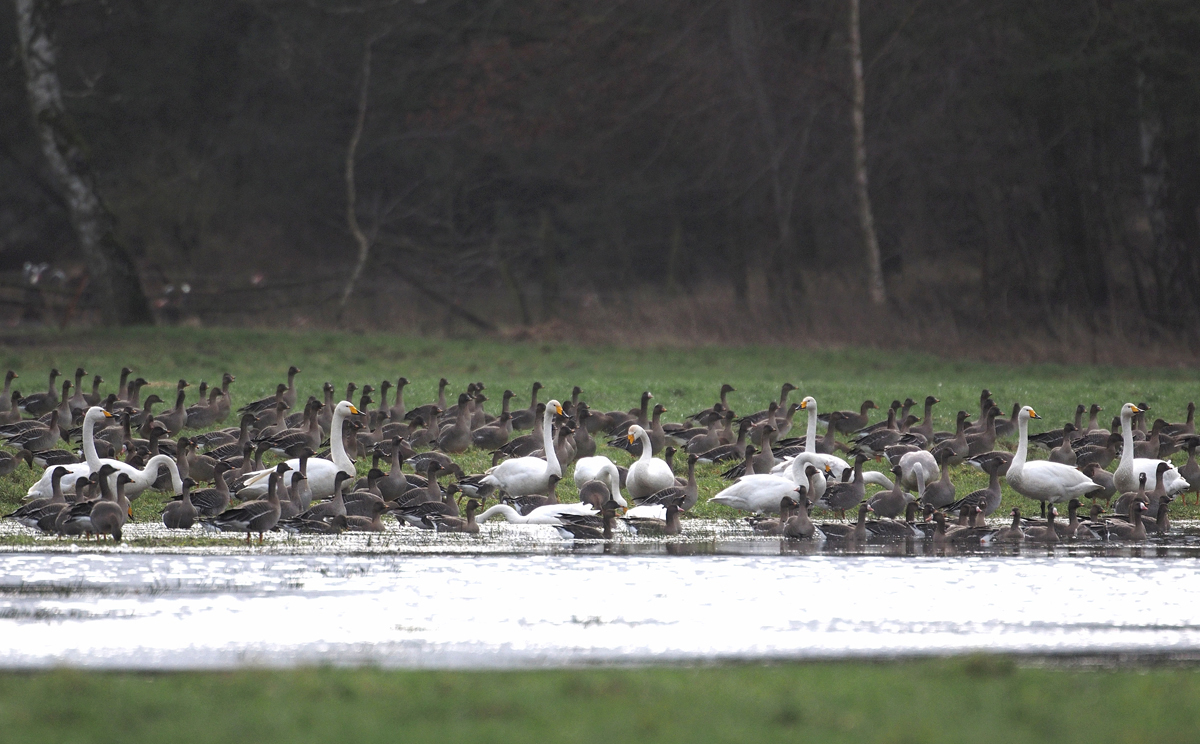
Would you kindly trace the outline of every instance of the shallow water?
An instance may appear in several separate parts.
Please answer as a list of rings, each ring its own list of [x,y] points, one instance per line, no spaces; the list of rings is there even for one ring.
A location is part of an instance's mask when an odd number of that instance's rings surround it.
[[[731,659],[773,659],[936,654],[988,651],[1041,654],[1200,653],[1200,539],[1187,535],[1147,546],[1067,547],[975,554],[927,555],[922,543],[873,546],[850,552],[752,538],[734,525],[690,525],[685,540],[574,544],[559,540],[549,528],[490,525],[483,537],[434,536],[409,530],[366,539],[318,538],[310,542],[281,540],[247,552],[207,549],[139,550],[124,545],[109,552],[63,547],[63,552],[8,552],[0,585],[0,665],[10,667],[70,666],[163,669],[321,663],[470,668]]]

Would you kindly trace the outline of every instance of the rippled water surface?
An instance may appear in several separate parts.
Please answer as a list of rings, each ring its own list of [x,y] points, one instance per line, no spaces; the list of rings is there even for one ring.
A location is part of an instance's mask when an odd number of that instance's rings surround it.
[[[364,663],[408,667],[498,667],[668,660],[757,659],[957,653],[981,650],[1031,653],[1200,652],[1200,564],[1192,538],[1138,547],[1022,550],[1019,554],[926,555],[921,544],[872,547],[851,555],[729,535],[663,543],[630,541],[613,545],[563,543],[543,531],[499,528],[484,538],[417,537],[419,551],[380,550],[380,540],[341,552],[282,542],[271,552],[153,552],[125,548],[110,552],[8,552],[0,582],[0,665],[17,668],[56,665],[164,669],[312,663]]]

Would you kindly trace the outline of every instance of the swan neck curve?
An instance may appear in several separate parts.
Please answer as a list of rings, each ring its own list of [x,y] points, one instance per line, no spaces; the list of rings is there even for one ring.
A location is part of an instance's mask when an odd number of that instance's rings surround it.
[[[509,522],[523,522],[524,520],[514,508],[505,504],[498,504],[488,509],[481,514],[476,516],[476,522],[483,522],[489,520],[493,515],[500,514]]]
[[[182,493],[183,487],[177,463],[169,456],[160,454],[149,459],[145,467],[139,474],[139,480],[148,487],[157,479],[159,465],[165,465],[170,473],[174,490],[177,494]]]
[[[639,462],[646,462],[653,459],[652,446],[648,435],[644,430],[637,436],[642,446],[641,454],[639,458]]]

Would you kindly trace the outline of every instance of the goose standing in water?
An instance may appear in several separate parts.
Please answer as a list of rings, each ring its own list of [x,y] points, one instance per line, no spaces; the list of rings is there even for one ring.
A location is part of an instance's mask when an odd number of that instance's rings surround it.
[[[1018,417],[1019,439],[1018,448],[1008,468],[1006,479],[1013,489],[1025,497],[1039,501],[1044,505],[1066,502],[1073,498],[1080,498],[1103,488],[1077,469],[1063,464],[1046,461],[1027,461],[1028,449],[1028,423],[1031,418],[1040,418],[1031,406],[1023,406]]]
[[[263,542],[264,533],[273,529],[278,524],[281,512],[281,506],[277,493],[279,474],[273,469],[268,471],[266,499],[247,501],[241,507],[227,510],[218,516],[202,522],[203,527],[229,532],[245,532],[247,544],[253,532],[259,532],[259,544]]]
[[[307,463],[308,486],[314,497],[320,498],[331,496],[334,492],[336,474],[342,471],[352,476],[356,474],[355,465],[346,452],[343,434],[343,428],[347,417],[359,415],[359,409],[347,401],[341,401],[334,409],[330,436],[331,460],[317,458],[309,459]],[[241,487],[236,489],[238,497],[244,499],[256,499],[264,496],[268,485],[267,480],[274,468],[251,472],[241,478]],[[291,469],[298,470],[300,465],[299,457],[286,461]]]

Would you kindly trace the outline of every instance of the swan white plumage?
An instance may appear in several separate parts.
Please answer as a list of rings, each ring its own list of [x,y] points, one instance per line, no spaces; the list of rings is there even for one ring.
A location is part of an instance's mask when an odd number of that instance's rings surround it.
[[[553,445],[552,423],[554,415],[562,415],[563,411],[560,403],[556,400],[551,400],[546,405],[542,427],[543,441],[549,444],[544,449],[546,459],[531,456],[509,459],[486,471],[479,483],[491,485],[498,490],[515,497],[545,493],[549,490],[551,474],[561,478],[562,470]]]
[[[621,494],[619,487],[619,471],[616,465],[606,456],[581,457],[576,461],[573,473],[573,477],[576,487],[581,487],[589,481],[600,481],[608,485],[613,499],[617,502],[620,507],[625,508],[628,504]]]
[[[83,423],[83,449],[85,462],[65,465],[69,472],[68,476],[64,476],[62,483],[63,493],[74,493],[74,482],[80,477],[87,477],[100,468],[100,459],[95,447],[94,430],[96,424],[108,418],[112,418],[112,414],[99,407],[90,407],[85,415]],[[55,468],[47,468],[42,477],[27,490],[27,498],[52,497],[51,473]]]
[[[877,485],[889,490],[893,488],[894,484],[882,471],[863,471],[863,480],[865,485]]]
[[[1156,481],[1158,464],[1164,460],[1152,458],[1134,458],[1134,444],[1132,434],[1132,416],[1144,410],[1131,403],[1127,403],[1122,407],[1120,416],[1123,436],[1123,451],[1118,465],[1113,477],[1118,494],[1138,490],[1139,474],[1146,473],[1148,484]],[[1163,474],[1163,484],[1168,494],[1176,495],[1189,489],[1189,485],[1174,466]]]
[[[667,517],[667,511],[666,506],[659,504],[644,504],[628,509],[624,515],[625,518],[656,519],[665,521]]]
[[[348,416],[359,414],[359,410],[348,401],[341,401],[333,410],[330,433],[331,459],[309,458],[306,467],[309,490],[316,499],[333,495],[337,472],[345,472],[351,476],[357,475],[355,465],[345,451],[343,435],[343,423]],[[273,467],[247,474],[244,485],[238,492],[238,498],[245,500],[265,498],[268,488],[268,480],[271,473],[276,471]],[[299,471],[300,464],[299,458],[286,461],[293,471]]]
[[[923,478],[927,482],[937,479],[941,473],[936,459],[929,451],[923,450],[905,453],[898,462],[898,466],[901,470],[900,480],[902,487],[911,490],[917,488],[917,469],[923,470]]]
[[[784,473],[797,484],[806,486],[810,480],[804,476],[804,469],[810,465],[822,473],[826,472],[827,465],[835,480],[840,480],[842,471],[850,468],[850,463],[835,455],[823,455],[817,451],[817,400],[810,395],[800,402],[800,409],[809,413],[809,427],[805,434],[804,451],[772,468],[772,473],[778,474]],[[824,477],[816,484],[820,492],[808,494],[810,499],[820,499],[824,492]]]
[[[1028,498],[1052,504],[1066,502],[1073,498],[1080,498],[1093,491],[1100,490],[1102,486],[1077,469],[1068,465],[1042,460],[1027,462],[1028,444],[1028,423],[1031,418],[1040,418],[1031,406],[1023,406],[1018,414],[1019,436],[1018,448],[1009,467],[1006,477],[1007,482],[1015,491]]]
[[[102,408],[93,405],[85,414],[83,428],[83,449],[85,461],[65,466],[74,477],[64,478],[61,486],[63,493],[73,493],[75,479],[98,472],[104,464],[111,465],[115,470],[109,477],[109,486],[115,493],[117,476],[123,472],[131,479],[125,486],[125,495],[132,497],[151,487],[157,479],[160,467],[166,466],[171,475],[173,489],[176,494],[182,494],[182,481],[175,461],[167,455],[157,455],[149,459],[144,468],[140,469],[121,461],[109,458],[100,458],[95,446],[94,429],[96,424],[113,416]],[[51,468],[28,491],[28,497],[47,497],[53,495],[49,475]]]
[[[580,457],[576,462],[574,467],[573,476],[576,486],[581,486],[589,481],[600,480],[609,467],[615,469],[616,467],[612,460],[604,456]]]
[[[502,517],[509,523],[559,525],[563,524],[558,515],[594,515],[599,513],[590,504],[572,503],[570,504],[552,504],[536,508],[527,515],[522,515],[514,508],[506,504],[498,504],[488,509],[476,517],[476,522],[484,522],[498,515]]]
[[[640,425],[634,424],[628,430],[628,440],[632,444],[635,438],[641,440],[642,448],[640,458],[629,467],[626,479],[626,487],[632,499],[637,500],[674,485],[674,474],[671,468],[664,460],[653,457],[650,439],[646,431]]]
[[[781,501],[786,496],[794,496],[802,488],[788,477],[765,474],[754,474],[740,477],[736,482],[711,498],[709,502],[726,505],[739,510],[751,512],[778,513]]]

